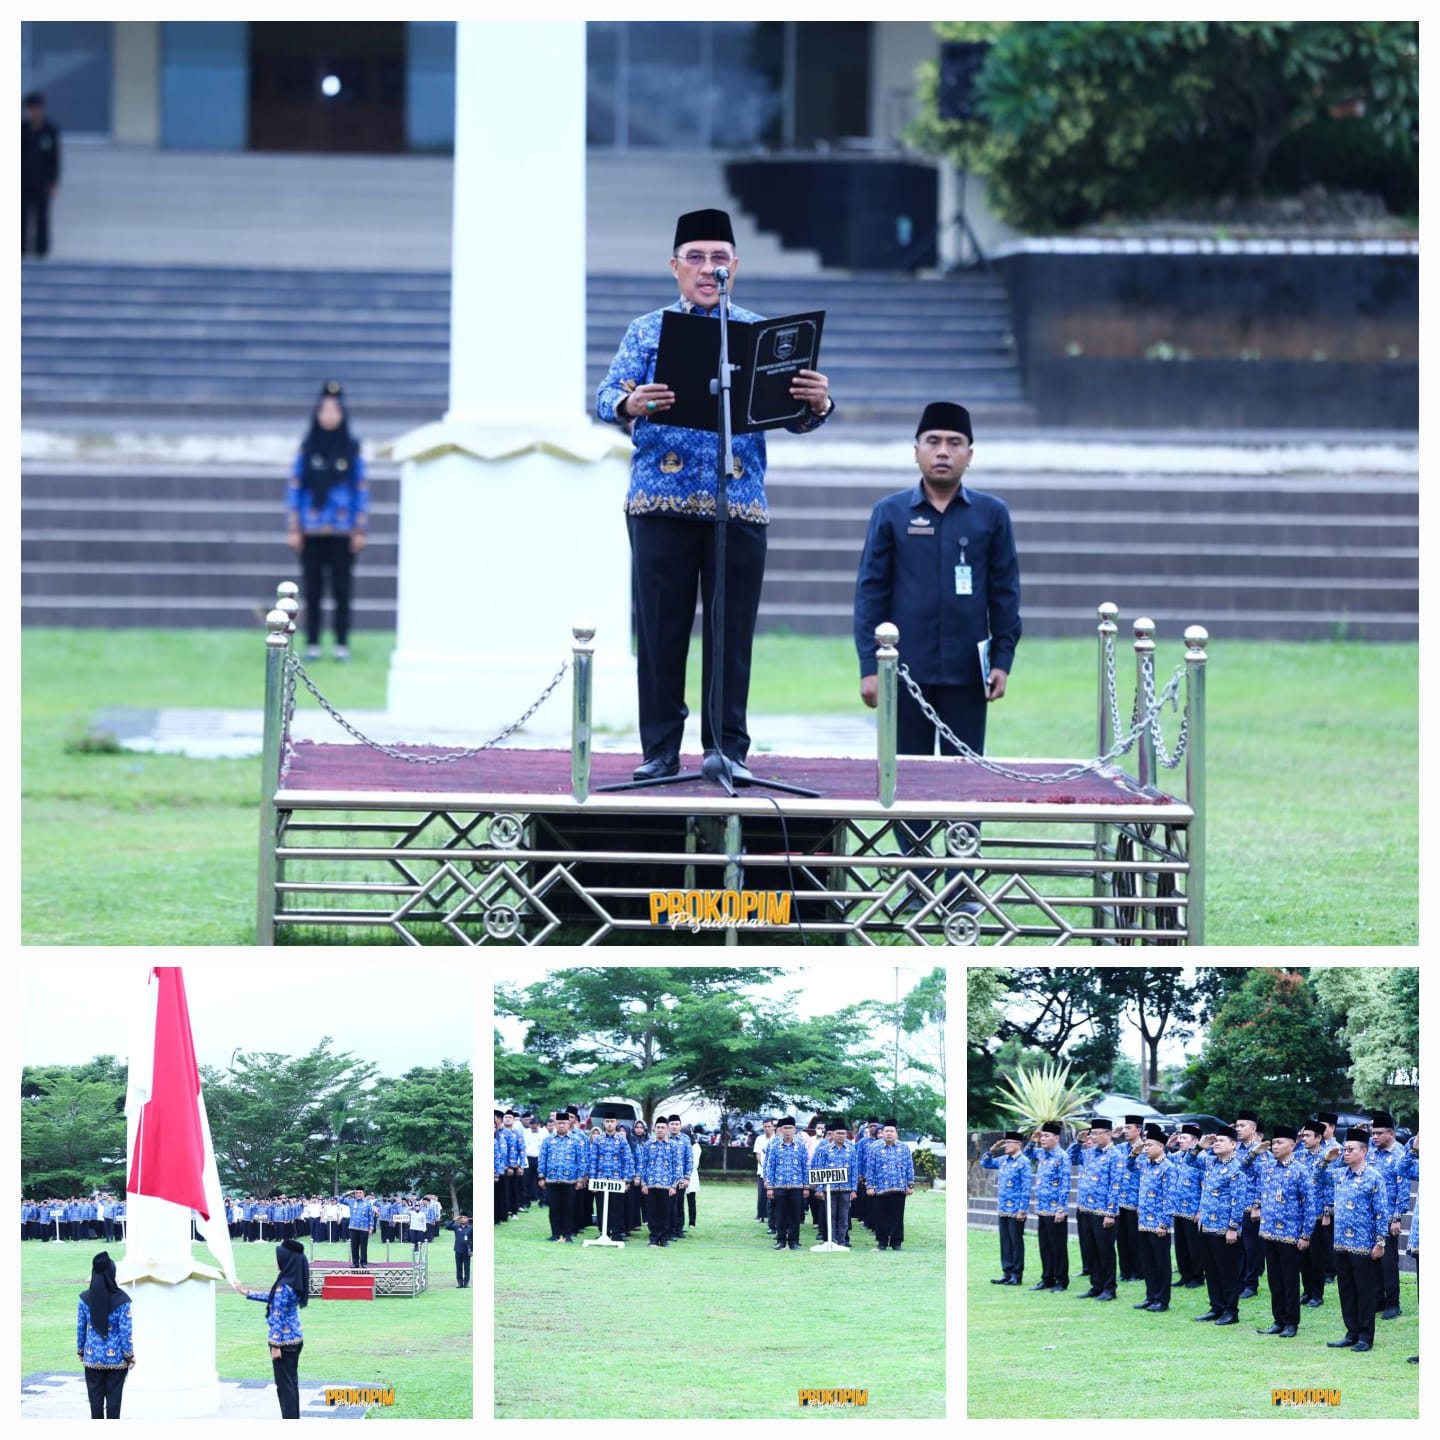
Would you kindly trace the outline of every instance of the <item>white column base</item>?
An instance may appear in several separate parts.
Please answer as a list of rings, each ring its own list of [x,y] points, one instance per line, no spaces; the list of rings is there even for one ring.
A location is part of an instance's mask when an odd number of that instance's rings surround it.
[[[827,1241],[813,1245],[809,1248],[813,1252],[821,1252],[842,1251],[848,1253],[850,1247]]]
[[[148,1282],[131,1284],[133,1337],[137,1362],[126,1381],[124,1393],[125,1418],[144,1420],[195,1418],[217,1414],[220,1401],[218,1374],[215,1366],[216,1344],[214,1281],[192,1278],[175,1285]]]
[[[600,1239],[587,1239],[582,1242],[582,1248],[587,1248],[593,1246],[598,1246],[610,1248],[625,1248],[625,1242],[611,1240],[607,1238]]]

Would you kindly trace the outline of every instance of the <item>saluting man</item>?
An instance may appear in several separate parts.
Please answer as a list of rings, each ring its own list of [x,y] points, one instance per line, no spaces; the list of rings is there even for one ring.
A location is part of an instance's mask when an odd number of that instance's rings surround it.
[[[1201,1191],[1201,1170],[1187,1163],[1185,1158],[1198,1143],[1201,1131],[1196,1123],[1183,1123],[1166,1144],[1175,1163],[1173,1202],[1175,1263],[1181,1288],[1197,1288],[1204,1285],[1204,1261],[1197,1223]]]
[[[1373,1348],[1376,1292],[1375,1273],[1384,1253],[1384,1244],[1393,1211],[1384,1177],[1379,1167],[1368,1163],[1370,1132],[1362,1127],[1352,1127],[1345,1132],[1342,1155],[1344,1167],[1336,1179],[1334,1237],[1338,1289],[1346,1334],[1341,1340],[1327,1342],[1328,1348],[1350,1348],[1359,1353]]]
[[[1236,1153],[1241,1163],[1242,1182],[1246,1190],[1246,1210],[1241,1230],[1240,1299],[1254,1298],[1257,1294],[1264,1263],[1264,1248],[1259,1233],[1259,1188],[1262,1175],[1269,1162],[1267,1150],[1262,1149],[1262,1133],[1258,1114],[1252,1110],[1246,1109],[1238,1112],[1233,1126],[1237,1139]]]
[[[1020,1132],[1007,1132],[981,1159],[982,1168],[998,1170],[997,1201],[1002,1277],[990,1280],[992,1284],[1019,1286],[1023,1281],[1024,1258],[1024,1231],[1032,1190],[1033,1173],[1030,1162],[1022,1154],[1024,1138]]]
[[[1202,1188],[1199,1221],[1209,1299],[1209,1310],[1194,1319],[1227,1326],[1237,1323],[1240,1286],[1240,1256],[1238,1247],[1248,1193],[1235,1151],[1237,1136],[1235,1128],[1225,1127],[1202,1138],[1199,1147],[1185,1156],[1185,1163],[1202,1168]]]
[[[1124,1157],[1116,1230],[1116,1244],[1120,1282],[1144,1280],[1139,1241],[1137,1213],[1144,1121],[1142,1116],[1130,1115],[1124,1118],[1123,1141],[1116,1142]]]
[[[1257,1332],[1295,1338],[1300,1318],[1300,1256],[1309,1246],[1309,1238],[1315,1226],[1314,1192],[1308,1169],[1294,1161],[1294,1152],[1298,1131],[1292,1127],[1281,1125],[1272,1128],[1270,1144],[1274,1163],[1262,1172],[1260,1184],[1260,1234],[1264,1245],[1272,1312],[1272,1326]]]
[[[1170,1233],[1174,1212],[1177,1166],[1166,1156],[1166,1135],[1157,1125],[1145,1128],[1142,1140],[1143,1153],[1138,1166],[1137,1205],[1137,1234],[1146,1293],[1145,1300],[1132,1307],[1157,1314],[1168,1310],[1172,1283]]]
[[[1378,1166],[1385,1176],[1392,1215],[1385,1237],[1385,1248],[1377,1280],[1376,1308],[1381,1319],[1398,1318],[1401,1314],[1399,1291],[1399,1240],[1408,1197],[1408,1184],[1401,1189],[1399,1168],[1404,1152],[1395,1145],[1395,1121],[1388,1112],[1378,1111],[1371,1116],[1371,1142],[1367,1162]]]
[[[878,1250],[900,1251],[904,1238],[904,1214],[906,1197],[913,1193],[914,1181],[913,1160],[909,1148],[899,1142],[897,1120],[890,1118],[883,1123],[880,1142],[872,1146],[867,1154],[867,1186],[874,1198],[873,1217]]]
[[[775,1220],[776,1241],[773,1250],[800,1250],[799,1236],[805,1201],[808,1196],[809,1157],[804,1145],[796,1139],[796,1121],[788,1116],[780,1121],[780,1141],[769,1146],[765,1156],[767,1194]]]
[[[1081,1165],[1077,1206],[1081,1228],[1090,1235],[1090,1288],[1078,1298],[1112,1301],[1116,1298],[1115,1235],[1124,1160],[1113,1142],[1112,1125],[1108,1118],[1095,1116],[1070,1149],[1072,1165]]]
[[[1299,1267],[1302,1292],[1300,1302],[1301,1308],[1318,1308],[1324,1304],[1324,1292],[1327,1273],[1333,1261],[1333,1206],[1336,1165],[1341,1153],[1338,1145],[1324,1142],[1325,1125],[1317,1116],[1298,1128],[1300,1143],[1294,1151],[1294,1161],[1307,1172],[1311,1183],[1315,1220],[1310,1236],[1310,1245],[1299,1254]]]
[[[1061,1123],[1047,1120],[1035,1133],[1023,1152],[1027,1158],[1036,1162],[1033,1197],[1037,1220],[1037,1236],[1041,1274],[1040,1282],[1030,1289],[1060,1292],[1068,1289],[1068,1210],[1071,1181],[1071,1165],[1069,1155],[1060,1144]]]

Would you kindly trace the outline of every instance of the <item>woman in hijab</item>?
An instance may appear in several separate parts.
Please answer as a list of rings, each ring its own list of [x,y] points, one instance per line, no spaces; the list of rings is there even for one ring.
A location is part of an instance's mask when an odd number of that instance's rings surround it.
[[[279,1274],[269,1291],[249,1291],[237,1282],[234,1289],[246,1299],[266,1303],[269,1349],[282,1418],[299,1418],[298,1364],[304,1341],[298,1311],[307,1305],[310,1291],[309,1268],[303,1244],[288,1238],[275,1248]]]
[[[92,1419],[119,1419],[125,1377],[136,1362],[133,1350],[130,1296],[117,1285],[115,1265],[105,1250],[94,1257],[89,1287],[80,1294],[77,1319],[77,1352],[83,1363]]]
[[[288,544],[302,558],[308,660],[320,659],[321,614],[327,575],[334,605],[335,659],[347,661],[353,560],[366,543],[368,495],[359,443],[350,433],[342,388],[337,381],[325,382],[306,436],[297,454],[287,492]]]

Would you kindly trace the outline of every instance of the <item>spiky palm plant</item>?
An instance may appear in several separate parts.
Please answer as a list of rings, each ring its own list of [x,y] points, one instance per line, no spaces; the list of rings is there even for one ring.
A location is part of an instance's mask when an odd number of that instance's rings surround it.
[[[1057,1121],[1072,1125],[1083,1120],[1098,1092],[1088,1084],[1083,1073],[1072,1082],[1069,1063],[1048,1062],[1035,1069],[1023,1070],[1001,1081],[1000,1089],[1010,1098],[996,1101],[996,1108],[1016,1116],[1032,1129],[1048,1121]]]

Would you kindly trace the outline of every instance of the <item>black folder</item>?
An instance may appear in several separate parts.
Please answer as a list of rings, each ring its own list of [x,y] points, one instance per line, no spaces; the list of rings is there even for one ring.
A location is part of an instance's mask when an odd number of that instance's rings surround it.
[[[825,311],[817,311],[758,321],[730,321],[728,327],[732,370],[731,411],[732,433],[739,434],[784,427],[803,419],[809,411],[808,404],[789,395],[789,386],[799,369],[817,370]],[[674,407],[655,418],[659,423],[713,432],[718,430],[718,406],[710,384],[718,375],[720,327],[717,319],[666,310],[663,316],[654,382],[667,385],[676,395]]]

